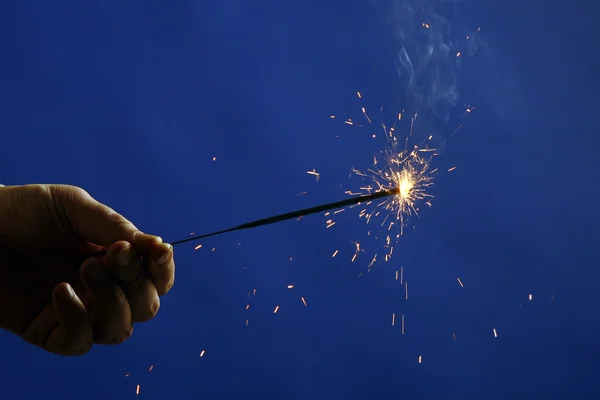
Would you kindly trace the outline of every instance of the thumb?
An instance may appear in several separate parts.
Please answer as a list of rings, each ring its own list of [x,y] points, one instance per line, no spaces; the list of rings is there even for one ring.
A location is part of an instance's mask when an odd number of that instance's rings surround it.
[[[97,201],[83,189],[72,186],[60,186],[56,189],[62,192],[54,198],[61,198],[66,215],[75,232],[87,241],[107,247],[118,241],[126,241],[133,244],[138,250],[142,251],[149,247],[154,242],[162,242],[162,239],[156,236],[145,234],[140,231],[127,219],[109,207]]]

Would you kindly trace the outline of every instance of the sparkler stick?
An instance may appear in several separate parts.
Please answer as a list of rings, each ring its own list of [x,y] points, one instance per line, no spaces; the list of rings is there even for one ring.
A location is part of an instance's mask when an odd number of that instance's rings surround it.
[[[195,236],[171,243],[172,246],[179,244],[197,240],[225,233],[240,230],[253,228],[284,221],[329,210],[371,201],[377,199],[400,194],[400,188],[391,188],[393,189],[379,191],[366,195],[358,196],[343,200],[286,213],[250,222],[231,228],[207,234]]]

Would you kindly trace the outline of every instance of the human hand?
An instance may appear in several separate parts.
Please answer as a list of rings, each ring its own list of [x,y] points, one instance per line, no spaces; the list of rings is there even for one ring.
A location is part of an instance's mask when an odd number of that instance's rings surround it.
[[[159,237],[142,233],[130,222],[108,207],[98,202],[81,188],[64,185],[26,185],[0,188],[0,327],[15,333],[25,340],[48,351],[64,355],[76,355],[88,352],[94,344],[120,344],[132,334],[133,323],[147,321],[155,316],[159,308],[159,296],[166,294],[174,283],[174,264],[172,247]]]

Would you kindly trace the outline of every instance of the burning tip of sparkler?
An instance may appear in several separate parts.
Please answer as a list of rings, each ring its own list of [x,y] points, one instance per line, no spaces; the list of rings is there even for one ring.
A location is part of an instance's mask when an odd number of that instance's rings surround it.
[[[381,208],[398,221],[402,231],[406,224],[407,216],[418,215],[419,206],[421,202],[427,204],[433,196],[427,193],[427,189],[433,184],[433,175],[435,171],[429,168],[429,160],[419,155],[420,150],[416,148],[411,151],[403,151],[399,152],[391,150],[384,152],[384,162],[381,167],[377,166],[378,163],[376,159],[375,167],[364,173],[355,170],[354,173],[360,176],[371,179],[373,185],[365,185],[362,189],[368,193],[377,192],[384,192],[388,194],[382,202],[376,205],[376,209],[365,215],[368,222],[372,216],[377,216]]]

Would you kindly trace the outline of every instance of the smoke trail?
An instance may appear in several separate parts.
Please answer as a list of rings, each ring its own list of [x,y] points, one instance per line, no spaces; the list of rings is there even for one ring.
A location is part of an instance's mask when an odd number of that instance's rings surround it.
[[[460,0],[447,1],[441,0],[387,0],[387,6],[385,11],[386,19],[399,46],[395,62],[396,72],[406,96],[410,111],[430,113],[442,122],[448,121],[451,109],[459,100],[459,79],[462,60],[476,53],[479,41],[478,31],[469,31],[457,23],[452,24],[444,15],[457,14],[456,5]]]

